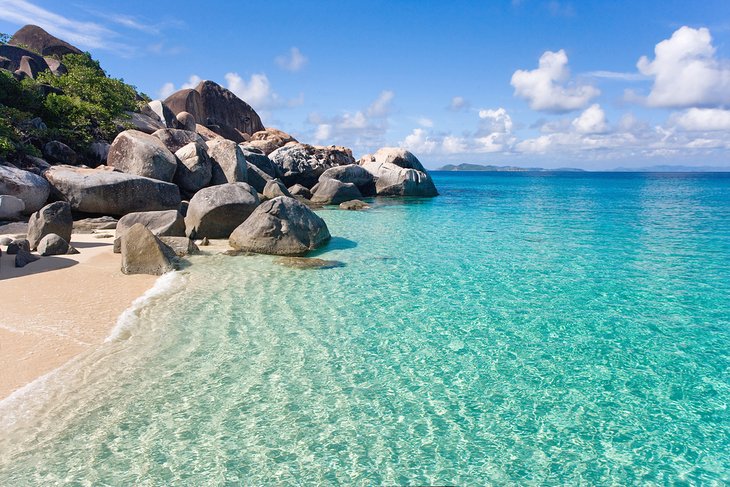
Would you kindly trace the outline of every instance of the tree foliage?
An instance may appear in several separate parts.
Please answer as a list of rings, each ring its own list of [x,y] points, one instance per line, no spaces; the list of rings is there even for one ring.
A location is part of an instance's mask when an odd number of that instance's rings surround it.
[[[49,140],[60,140],[83,154],[92,141],[100,139],[111,141],[124,126],[125,112],[137,110],[140,99],[147,98],[138,94],[135,88],[122,80],[109,77],[101,67],[89,54],[70,54],[63,57],[62,61],[68,72],[58,77],[49,71],[39,73],[36,80],[28,78],[18,81],[9,72],[0,70],[0,156],[11,157],[25,153],[31,153]],[[39,117],[43,124],[29,122]]]

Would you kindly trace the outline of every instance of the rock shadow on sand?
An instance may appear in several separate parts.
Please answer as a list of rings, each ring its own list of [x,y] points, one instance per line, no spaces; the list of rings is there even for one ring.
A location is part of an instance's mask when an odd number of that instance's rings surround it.
[[[5,252],[0,259],[0,281],[20,277],[68,268],[78,264],[76,260],[60,256],[53,256],[41,257],[39,260],[29,263],[24,267],[20,268],[16,268],[14,264],[15,255],[8,255]]]

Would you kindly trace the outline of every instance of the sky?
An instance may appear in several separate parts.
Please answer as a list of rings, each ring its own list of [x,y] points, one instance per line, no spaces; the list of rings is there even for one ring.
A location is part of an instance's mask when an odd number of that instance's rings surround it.
[[[0,0],[0,32],[11,33],[30,22],[92,54],[112,76],[122,78],[153,98],[163,98],[178,89],[194,86],[201,79],[211,79],[235,92],[259,113],[265,126],[285,130],[304,143],[350,146],[357,157],[387,145],[409,148],[429,169],[452,163],[605,169],[670,165],[730,167],[730,0],[676,1],[508,0],[431,2],[426,0],[211,2],[187,1],[56,1]]]

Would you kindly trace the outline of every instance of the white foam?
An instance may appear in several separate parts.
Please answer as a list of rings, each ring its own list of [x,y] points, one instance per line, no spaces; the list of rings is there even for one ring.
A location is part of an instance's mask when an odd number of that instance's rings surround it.
[[[169,272],[159,277],[153,286],[141,296],[133,301],[130,306],[118,317],[117,322],[110,334],[103,342],[107,343],[115,340],[128,338],[130,329],[137,321],[140,311],[153,300],[163,295],[165,295],[181,287],[185,280],[183,272]]]

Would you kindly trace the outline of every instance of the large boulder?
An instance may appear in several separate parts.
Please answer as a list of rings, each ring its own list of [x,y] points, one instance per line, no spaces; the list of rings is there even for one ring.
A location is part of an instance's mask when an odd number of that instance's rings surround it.
[[[311,190],[299,184],[296,184],[287,189],[292,196],[303,198],[309,200],[312,196]]]
[[[273,178],[258,167],[251,163],[247,163],[247,179],[249,184],[259,193],[263,194],[263,193],[268,182],[273,180]]]
[[[276,179],[272,179],[267,182],[262,193],[265,198],[270,199],[275,198],[279,196],[283,196],[292,197],[290,193],[280,180]]]
[[[73,226],[73,220],[70,206],[67,202],[59,201],[45,206],[40,210],[31,215],[28,224],[27,238],[29,242],[31,250],[35,250],[41,239],[47,235],[52,234],[56,234],[70,243]]]
[[[196,193],[190,201],[185,221],[187,236],[198,239],[203,237],[214,238],[228,238],[232,231],[248,218],[259,204],[259,199],[256,191],[248,183],[239,182],[237,183],[228,183],[205,188]]]
[[[191,142],[178,150],[175,154],[179,161],[174,178],[174,182],[178,185],[183,192],[189,195],[193,194],[210,183],[212,174],[212,164],[204,145],[196,142]]]
[[[376,191],[379,196],[408,196],[431,197],[439,195],[431,178],[426,170],[414,155],[405,149],[397,148],[382,148],[373,155],[363,156],[359,162],[362,167],[373,175],[376,181]]]
[[[114,244],[114,252],[120,252],[121,238],[130,228],[136,224],[141,224],[152,232],[155,236],[185,237],[185,222],[183,216],[176,210],[165,210],[161,211],[132,212],[122,217],[116,224],[116,230]]]
[[[349,165],[333,167],[325,171],[319,178],[320,183],[327,179],[334,179],[346,183],[353,183],[364,196],[371,196],[375,194],[375,180],[372,174],[357,164],[351,164]]]
[[[335,179],[326,179],[316,185],[316,190],[313,194],[311,199],[312,203],[329,204],[339,204],[346,201],[362,198],[362,195],[356,186],[351,183],[344,183]]]
[[[67,54],[82,54],[82,51],[70,44],[50,34],[40,27],[35,25],[26,25],[14,33],[8,44],[12,46],[23,46],[44,56],[54,56],[61,57]]]
[[[77,163],[77,153],[67,145],[59,141],[48,141],[43,147],[43,154],[46,160],[51,163],[62,164],[69,164],[73,165]]]
[[[202,81],[193,89],[179,90],[168,97],[164,102],[176,115],[181,112],[188,112],[195,118],[196,122],[203,125],[229,139],[240,142],[252,134],[265,129],[259,116],[249,105],[230,91],[211,81]]]
[[[160,241],[179,257],[182,257],[190,255],[199,254],[200,250],[193,240],[184,236],[159,236]]]
[[[304,204],[293,198],[282,196],[262,203],[249,218],[234,230],[229,239],[229,243],[234,249],[259,253],[277,255],[302,255],[326,243],[330,238],[330,233],[325,222]]]
[[[166,125],[155,116],[155,118],[144,113],[126,111],[123,118],[119,118],[117,122],[122,129],[131,125],[134,129],[147,134],[153,134],[155,131],[166,128]]]
[[[98,140],[90,143],[88,152],[91,160],[88,165],[95,167],[99,166],[101,164],[105,164],[108,158],[109,151],[110,147],[109,143],[103,140]]]
[[[154,119],[162,124],[167,128],[175,128],[176,120],[175,114],[160,100],[153,100],[144,105],[140,110],[141,113],[149,117]]]
[[[142,224],[138,223],[129,228],[123,236],[121,242],[122,265],[121,269],[124,274],[141,274],[160,275],[175,270],[175,254]]]
[[[177,127],[184,130],[191,131],[196,131],[197,122],[196,121],[192,114],[183,111],[183,112],[178,113],[176,117]]]
[[[67,240],[56,234],[52,233],[51,234],[45,235],[39,242],[37,247],[39,255],[44,256],[63,255],[68,254],[71,248]]]
[[[67,166],[54,166],[43,174],[53,188],[56,196],[69,202],[73,210],[88,213],[119,216],[132,212],[177,209],[181,201],[178,187],[174,184],[130,174],[96,169],[78,168]]]
[[[251,148],[243,144],[239,145],[247,162],[255,166],[263,172],[270,176],[272,178],[276,178],[281,177],[282,173],[269,157],[263,154],[260,150]]]
[[[0,58],[5,59],[3,64],[8,71],[19,71],[30,77],[34,77],[38,73],[49,68],[44,58],[36,52],[30,50],[22,47],[6,44],[0,46]]]
[[[355,163],[351,150],[343,147],[331,146],[326,147],[297,143],[284,146],[272,152],[269,157],[280,170],[286,187],[298,183],[310,188],[316,184],[320,176],[328,169],[333,167]]]
[[[242,150],[236,143],[230,140],[221,138],[216,138],[206,142],[207,151],[212,163],[212,172],[211,185],[217,185],[238,182],[248,182],[248,175],[246,159]]]
[[[275,150],[291,142],[299,142],[289,134],[280,130],[273,128],[267,128],[253,134],[250,139],[246,142],[247,146],[261,150],[264,155],[268,155]]]
[[[200,135],[195,132],[179,129],[174,129],[169,128],[165,129],[161,129],[151,134],[156,137],[172,152],[176,152],[183,147],[191,142],[195,142],[205,146],[205,140]]]
[[[0,220],[17,220],[21,218],[21,214],[25,209],[25,203],[20,199],[14,196],[8,195],[0,195]]]
[[[50,191],[50,187],[47,181],[42,177],[27,171],[21,170],[14,167],[0,165],[0,195],[10,195],[22,200],[25,206],[24,213],[28,214],[36,211],[43,207],[49,197]]]
[[[174,155],[159,138],[136,130],[127,130],[117,135],[110,147],[107,160],[107,164],[116,168],[125,173],[141,176],[168,182],[172,182],[177,166],[177,161]]]

